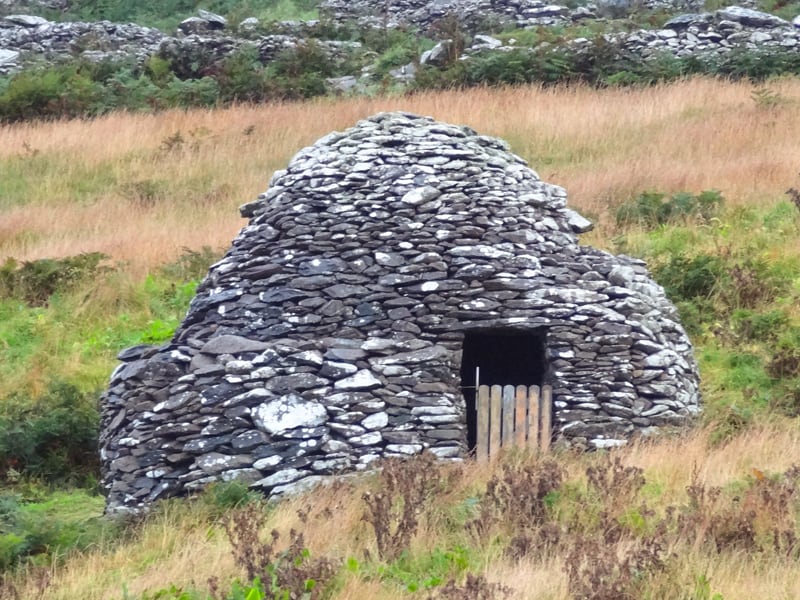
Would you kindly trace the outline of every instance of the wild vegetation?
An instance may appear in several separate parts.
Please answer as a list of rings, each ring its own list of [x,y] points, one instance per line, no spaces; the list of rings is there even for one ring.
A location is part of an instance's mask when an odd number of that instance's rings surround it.
[[[46,18],[56,21],[89,21],[106,20],[119,23],[127,23],[131,22],[146,26],[158,28],[166,32],[173,32],[181,21],[197,14],[198,9],[204,9],[224,16],[233,23],[237,23],[245,18],[254,17],[267,22],[285,19],[312,19],[317,17],[318,0],[214,0],[210,2],[194,0],[140,0],[136,2],[127,2],[123,0],[72,0],[65,10],[56,10],[38,9]]]
[[[797,427],[786,422],[752,425],[724,443],[710,444],[707,428],[654,442],[641,442],[616,452],[585,455],[562,453],[543,459],[513,453],[491,464],[435,465],[426,456],[409,462],[389,462],[380,474],[341,481],[303,496],[267,505],[236,484],[218,485],[193,500],[168,500],[137,525],[106,524],[106,530],[85,531],[91,546],[7,572],[2,597],[67,599],[216,600],[235,598],[460,599],[569,599],[606,600],[629,598],[733,599],[795,597],[799,592],[797,573],[798,546],[797,533],[798,469],[792,462],[800,449]],[[377,511],[371,500],[392,479],[401,485]],[[392,533],[380,543],[379,530]]]
[[[586,86],[473,90],[470,94],[430,91],[405,98],[369,98],[142,114],[112,114],[95,119],[14,124],[0,132],[0,476],[0,566],[6,571],[1,597],[96,598],[271,598],[650,598],[723,599],[797,596],[798,474],[800,459],[800,302],[798,227],[800,223],[800,83],[790,78],[760,84],[694,79],[645,88],[596,90]],[[302,147],[375,111],[407,109],[505,138],[546,180],[568,188],[571,204],[598,224],[583,242],[644,258],[680,309],[700,360],[706,409],[697,429],[613,452],[579,456],[561,451],[548,460],[513,454],[490,466],[386,465],[381,475],[343,482],[296,499],[266,507],[238,484],[214,487],[195,500],[166,502],[144,520],[105,521],[96,481],[96,400],[123,346],[168,340],[203,274],[243,224],[235,208],[263,190],[270,175]]]
[[[698,74],[758,82],[778,75],[800,75],[800,53],[778,49],[739,48],[721,55],[714,53],[677,57],[668,52],[646,60],[605,37],[608,33],[660,27],[676,11],[646,10],[615,11],[609,4],[605,19],[525,29],[488,23],[481,29],[514,46],[509,52],[478,52],[461,61],[474,38],[464,23],[448,17],[426,32],[411,27],[377,28],[329,21],[325,16],[306,28],[302,42],[279,53],[273,60],[262,60],[255,46],[244,45],[222,59],[188,46],[182,49],[164,48],[144,61],[132,57],[98,61],[81,58],[81,51],[95,49],[91,38],[75,45],[73,58],[54,64],[49,60],[0,79],[0,123],[38,118],[91,117],[119,110],[146,112],[173,108],[220,107],[242,102],[266,102],[303,99],[343,93],[327,80],[348,75],[360,78],[359,92],[368,95],[527,84],[551,85],[585,83],[597,87],[643,85],[667,82]],[[129,2],[121,0],[82,0],[72,3],[66,12],[46,14],[55,20],[107,20],[156,26],[171,34],[179,22],[203,7],[229,17],[231,34],[256,40],[260,35],[286,33],[284,19],[308,19],[318,16],[316,0],[253,0],[246,2],[222,0],[200,3],[188,0]],[[438,66],[420,65],[420,56],[442,39],[452,40],[448,60]],[[792,19],[800,9],[799,2],[763,0],[763,8]],[[416,72],[409,82],[399,82],[390,72],[411,64]],[[257,28],[238,31],[236,25],[248,15],[260,18]],[[333,53],[324,48],[325,40],[356,42]],[[569,44],[579,38],[592,42],[586,46]],[[721,7],[708,0],[708,11]]]

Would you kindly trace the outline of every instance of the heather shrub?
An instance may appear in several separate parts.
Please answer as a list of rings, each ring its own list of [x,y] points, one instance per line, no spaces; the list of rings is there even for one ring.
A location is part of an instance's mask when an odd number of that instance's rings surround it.
[[[680,192],[668,197],[665,193],[655,192],[645,192],[634,198],[619,205],[615,212],[615,219],[618,226],[636,224],[649,228],[692,217],[698,217],[707,220],[717,215],[723,204],[724,200],[720,193],[714,190],[706,190],[696,195],[686,192]]]
[[[0,471],[5,479],[13,479],[22,475],[36,477],[48,482],[85,482],[96,479],[99,466],[97,452],[97,443],[99,420],[95,394],[83,392],[72,384],[55,381],[39,399],[34,401],[22,396],[8,399],[0,416]]]
[[[96,251],[58,259],[41,259],[19,263],[12,258],[8,258],[0,268],[0,299],[5,298],[20,300],[31,306],[44,306],[53,294],[66,291],[81,282],[85,281],[111,270],[102,263],[109,257]]]
[[[366,492],[363,496],[366,508],[363,518],[372,528],[376,539],[379,557],[386,561],[394,560],[407,550],[420,525],[420,518],[437,491],[446,479],[446,474],[443,467],[432,454],[426,453],[411,459],[388,459],[382,462],[382,467],[377,477],[375,490]]]

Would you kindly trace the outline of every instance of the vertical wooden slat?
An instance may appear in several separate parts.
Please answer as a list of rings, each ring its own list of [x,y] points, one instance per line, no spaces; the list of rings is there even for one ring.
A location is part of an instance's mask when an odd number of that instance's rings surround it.
[[[503,387],[503,413],[502,436],[502,446],[511,448],[514,443],[513,429],[514,427],[514,400],[515,388],[511,385],[507,385]]]
[[[488,386],[481,386],[476,390],[477,414],[476,449],[476,457],[479,462],[486,462],[489,457],[489,435],[490,413],[490,391]]]
[[[515,408],[514,445],[519,448],[525,448],[527,431],[526,432],[527,408],[527,386],[521,385],[517,385],[515,395]]]
[[[494,384],[491,388],[490,397],[491,407],[489,446],[489,454],[490,458],[496,457],[499,451],[501,444],[501,420],[502,398],[502,387]]]
[[[552,425],[552,390],[551,386],[544,386],[542,392],[542,417],[541,448],[542,452],[544,453],[548,452],[550,448]]]
[[[528,437],[528,446],[533,452],[538,452],[539,448],[539,428],[540,412],[539,408],[540,398],[540,388],[537,386],[530,386],[529,391]]]

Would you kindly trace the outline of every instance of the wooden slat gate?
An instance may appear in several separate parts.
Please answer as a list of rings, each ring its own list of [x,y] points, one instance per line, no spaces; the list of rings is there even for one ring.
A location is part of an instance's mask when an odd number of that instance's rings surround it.
[[[477,413],[476,446],[476,457],[478,461],[486,461],[498,454],[501,448],[518,447],[545,453],[549,451],[552,431],[552,388],[548,386],[523,386],[479,385],[477,389],[476,407]]]

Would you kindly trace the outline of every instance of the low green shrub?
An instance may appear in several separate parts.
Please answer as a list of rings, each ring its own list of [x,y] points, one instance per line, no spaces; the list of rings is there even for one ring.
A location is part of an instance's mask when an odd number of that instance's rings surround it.
[[[354,41],[359,41],[376,54],[382,55],[394,51],[412,46],[421,41],[416,32],[403,28],[382,28],[366,27],[359,30],[355,36],[351,34],[349,37],[345,38],[341,35],[333,38],[329,37],[328,39],[354,39]]]
[[[73,117],[95,113],[98,102],[103,94],[103,85],[93,80],[84,64],[79,63],[39,69],[23,70],[11,76],[0,94],[0,121],[20,121],[38,118]]]
[[[750,256],[737,260],[728,266],[728,276],[720,291],[727,309],[744,308],[754,309],[779,297],[790,283],[782,275],[780,266],[765,258]]]
[[[55,381],[37,401],[21,396],[8,399],[0,416],[0,476],[13,479],[21,475],[37,478],[47,482],[60,483],[70,482],[86,484],[97,479],[99,470],[97,446],[99,419],[96,403],[96,395],[82,392],[72,384]]]
[[[306,40],[305,42],[294,47],[283,51],[267,66],[267,75],[269,79],[269,94],[270,98],[291,100],[304,99],[324,95],[326,91],[325,79],[338,74],[335,62],[316,40]]]
[[[724,260],[717,255],[701,254],[691,257],[682,254],[668,257],[666,262],[652,267],[652,274],[656,281],[665,288],[667,295],[675,301],[691,301],[697,299],[707,299],[719,289],[720,283],[727,275],[727,267]]]
[[[222,517],[226,515],[233,509],[238,509],[248,504],[263,500],[263,495],[251,489],[244,483],[236,480],[229,482],[215,482],[205,488],[200,498],[201,502],[208,508],[212,517]]]
[[[706,190],[695,195],[688,192],[679,192],[668,197],[665,193],[648,191],[642,193],[636,197],[619,205],[615,212],[615,220],[618,226],[623,226],[635,224],[650,228],[693,217],[700,217],[705,220],[709,220],[718,214],[724,203],[722,195],[717,190]]]
[[[574,79],[573,56],[567,49],[555,47],[544,50],[516,49],[507,52],[486,52],[466,62],[463,84],[513,85],[536,82],[549,83],[564,82]]]
[[[203,77],[198,79],[190,79],[186,80],[174,79],[164,89],[160,95],[167,107],[178,108],[205,107],[211,107],[217,104],[219,97],[219,83],[211,77]]]
[[[179,324],[178,319],[173,319],[166,321],[157,319],[150,322],[146,329],[142,332],[140,342],[146,344],[160,344],[170,340],[173,336],[175,331]]]
[[[93,116],[115,110],[158,110],[171,107],[215,106],[220,103],[304,99],[328,93],[325,78],[359,73],[364,66],[375,63],[377,76],[385,76],[391,68],[414,61],[433,41],[406,29],[363,29],[336,26],[324,21],[310,30],[306,42],[288,50],[268,65],[261,64],[254,47],[244,47],[223,60],[196,46],[165,45],[159,53],[138,66],[129,60],[92,63],[78,59],[68,63],[43,66],[0,78],[0,122],[45,118]],[[552,84],[581,82],[597,86],[648,85],[696,74],[762,81],[771,76],[800,73],[800,54],[790,51],[737,49],[716,57],[694,56],[677,58],[667,51],[644,59],[594,31],[587,31],[592,43],[578,47],[566,45],[565,40],[581,32],[538,28],[521,40],[534,48],[522,46],[506,52],[487,51],[470,56],[468,61],[459,60],[466,39],[458,24],[442,20],[442,36],[457,40],[447,65],[440,67],[423,66],[417,72],[412,89],[444,89],[485,85]],[[330,56],[317,39],[361,40],[361,48]],[[285,7],[302,9],[300,0],[253,0],[253,10],[285,12]],[[771,108],[788,104],[787,99],[764,88],[753,97],[757,105]],[[77,10],[109,15],[114,19],[130,11],[117,0],[109,0],[109,6],[95,10],[86,5]],[[148,2],[143,14],[152,15],[156,9]],[[193,10],[194,2],[189,2],[177,12]],[[221,7],[238,13],[240,7],[235,10],[222,0]],[[160,16],[154,19],[161,22],[171,18]]]
[[[445,550],[437,548],[428,553],[412,556],[407,553],[403,554],[395,560],[386,565],[382,565],[377,568],[377,574],[381,579],[399,584],[410,593],[438,587],[452,579],[460,579],[469,569],[478,567],[472,552],[464,547],[457,547],[451,550]]]
[[[757,341],[770,342],[774,341],[789,324],[789,317],[784,310],[774,309],[763,312],[759,312],[749,309],[736,309],[731,316],[732,325],[737,336],[746,341]]]
[[[257,49],[253,47],[243,47],[226,58],[221,64],[217,78],[221,100],[227,102],[264,102],[268,97],[268,81],[266,73],[266,69],[259,59]]]
[[[394,69],[416,61],[420,53],[420,48],[414,41],[396,45],[389,48],[379,56],[375,64],[376,73],[380,75],[385,74]]]
[[[0,570],[6,570],[26,561],[50,566],[72,551],[85,549],[107,540],[112,536],[122,538],[125,525],[121,522],[101,517],[103,501],[102,497],[79,491],[49,493],[45,499],[26,499],[18,492],[5,491],[0,494]]]
[[[791,378],[800,377],[800,327],[795,326],[793,327],[788,327],[779,333],[776,332],[777,339],[772,347],[772,354],[767,367],[767,371],[770,376],[777,378]]]
[[[108,272],[110,268],[102,264],[108,257],[99,251],[58,259],[41,259],[19,263],[12,258],[8,258],[0,268],[0,298],[8,298],[22,301],[31,306],[45,306],[53,294],[66,291],[77,284]]]
[[[699,337],[707,333],[709,328],[713,326],[717,318],[717,309],[711,298],[695,298],[689,301],[671,298],[678,311],[681,323],[691,338]]]
[[[756,83],[778,75],[795,75],[800,74],[800,54],[796,52],[790,52],[774,49],[763,49],[755,50],[742,47],[737,47],[729,52],[717,55],[707,61],[705,72],[715,75],[733,79],[747,79]]]

